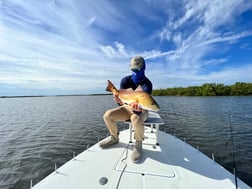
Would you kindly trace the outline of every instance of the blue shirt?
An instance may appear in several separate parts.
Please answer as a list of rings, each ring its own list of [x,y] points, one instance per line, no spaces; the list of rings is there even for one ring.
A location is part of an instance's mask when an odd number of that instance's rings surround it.
[[[131,75],[124,77],[121,81],[120,85],[120,89],[125,89],[132,88],[134,90],[138,87],[132,79],[132,76]],[[152,93],[152,84],[150,80],[146,77],[138,84],[142,87],[143,91],[144,91],[150,94]]]

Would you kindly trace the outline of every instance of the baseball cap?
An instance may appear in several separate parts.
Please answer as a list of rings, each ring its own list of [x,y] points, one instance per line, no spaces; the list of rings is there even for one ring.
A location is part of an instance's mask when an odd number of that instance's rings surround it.
[[[143,57],[139,56],[136,56],[132,58],[130,64],[130,69],[141,69],[145,63],[145,61]]]

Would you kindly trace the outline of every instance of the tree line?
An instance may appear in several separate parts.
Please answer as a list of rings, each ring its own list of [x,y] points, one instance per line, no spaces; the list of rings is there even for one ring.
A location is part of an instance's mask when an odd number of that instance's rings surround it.
[[[252,95],[252,83],[236,82],[235,84],[231,85],[227,85],[215,83],[208,83],[204,84],[201,86],[178,87],[173,88],[159,89],[153,90],[152,95],[155,96],[245,96]]]

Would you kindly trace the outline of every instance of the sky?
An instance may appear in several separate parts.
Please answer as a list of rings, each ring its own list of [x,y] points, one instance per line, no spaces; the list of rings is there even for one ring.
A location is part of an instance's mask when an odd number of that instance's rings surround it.
[[[252,0],[246,0],[146,0],[35,0],[31,1],[25,0],[0,0],[0,96],[37,95],[60,95],[105,93],[107,80],[111,80],[118,88],[122,77],[132,74],[129,68],[130,60],[134,55],[140,55],[144,57],[146,62],[146,76],[153,82],[153,89],[176,87],[198,86],[207,83],[219,83],[230,85],[236,82],[252,82]]]

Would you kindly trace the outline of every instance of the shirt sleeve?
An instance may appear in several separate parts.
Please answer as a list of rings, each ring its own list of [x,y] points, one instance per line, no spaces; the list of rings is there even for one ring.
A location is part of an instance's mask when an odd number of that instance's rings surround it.
[[[130,81],[128,76],[127,76],[123,78],[122,79],[120,83],[120,89],[125,89],[130,88],[129,84],[130,86]]]

